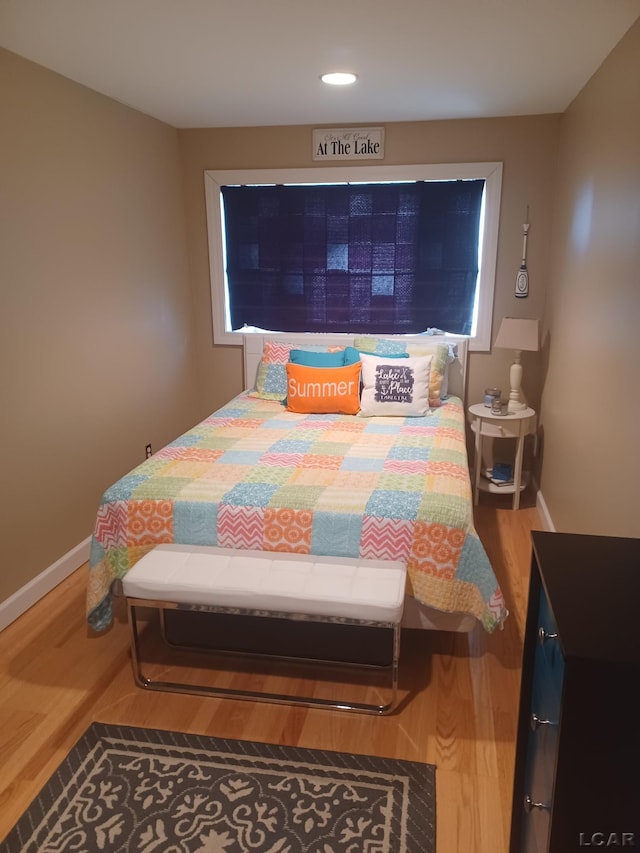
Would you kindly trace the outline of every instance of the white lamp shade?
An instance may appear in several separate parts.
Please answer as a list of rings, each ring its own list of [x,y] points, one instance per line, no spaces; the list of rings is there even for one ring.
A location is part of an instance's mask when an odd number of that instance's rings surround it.
[[[498,348],[512,349],[518,351],[535,351],[539,350],[539,321],[536,319],[526,319],[506,317],[502,320],[494,345]]]

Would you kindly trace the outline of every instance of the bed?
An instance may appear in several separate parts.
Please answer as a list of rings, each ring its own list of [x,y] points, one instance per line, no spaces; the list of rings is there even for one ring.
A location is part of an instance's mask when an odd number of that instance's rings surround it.
[[[468,340],[449,335],[372,338],[340,335],[286,335],[252,333],[244,337],[245,390],[111,486],[104,495],[98,509],[92,541],[87,596],[87,619],[92,630],[103,631],[113,622],[113,584],[156,544],[213,545],[237,549],[279,550],[333,556],[404,560],[408,575],[403,627],[468,631],[479,623],[489,632],[501,626],[508,614],[500,587],[473,524],[472,496],[466,449],[464,399]],[[361,411],[357,413],[294,411],[296,386],[292,381],[292,350],[314,353],[340,353],[353,347],[362,355]],[[391,415],[371,397],[373,408],[364,417],[365,367],[383,376],[381,364],[393,366],[386,373],[418,375],[428,360],[428,404],[422,415],[400,408]],[[271,381],[276,374],[280,383],[285,369],[286,403]],[[295,376],[316,376],[314,362]],[[402,393],[392,399],[407,402]]]

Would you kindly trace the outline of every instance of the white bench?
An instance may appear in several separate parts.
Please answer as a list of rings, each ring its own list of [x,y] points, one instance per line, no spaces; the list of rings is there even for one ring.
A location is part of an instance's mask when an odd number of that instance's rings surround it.
[[[159,545],[143,556],[121,580],[127,603],[131,630],[132,660],[136,684],[149,689],[333,708],[379,714],[390,713],[397,701],[400,630],[405,595],[406,569],[402,562],[325,557],[290,553],[232,549],[209,546]],[[188,684],[150,679],[143,675],[137,619],[138,607],[159,609],[163,625],[164,611],[174,609],[225,613],[391,628],[390,700],[383,704],[371,704]]]

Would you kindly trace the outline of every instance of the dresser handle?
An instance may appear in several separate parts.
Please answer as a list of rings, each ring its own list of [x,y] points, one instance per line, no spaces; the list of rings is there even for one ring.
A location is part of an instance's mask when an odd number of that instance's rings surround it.
[[[557,723],[537,716],[535,713],[531,713],[530,720],[530,725],[532,730],[535,731],[542,726],[556,726]]]
[[[542,803],[533,801],[528,793],[524,798],[524,806],[525,812],[530,813],[533,809],[550,810],[551,807],[550,804]]]
[[[556,639],[558,636],[557,632],[547,632],[544,627],[541,626],[538,630],[538,638],[540,643],[543,644],[546,640]]]

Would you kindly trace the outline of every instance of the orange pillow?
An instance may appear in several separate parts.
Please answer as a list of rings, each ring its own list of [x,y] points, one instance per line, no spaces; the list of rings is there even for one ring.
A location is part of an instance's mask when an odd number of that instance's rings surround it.
[[[361,363],[352,364],[343,367],[325,368],[312,367],[288,362],[286,366],[287,380],[287,409],[293,412],[306,414],[317,413],[333,413],[354,415],[358,413],[360,408],[360,383]]]

